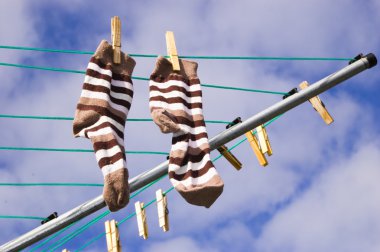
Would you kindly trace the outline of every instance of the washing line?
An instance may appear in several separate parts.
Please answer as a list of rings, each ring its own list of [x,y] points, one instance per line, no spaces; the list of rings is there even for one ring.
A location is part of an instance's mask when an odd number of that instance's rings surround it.
[[[77,187],[75,186],[84,187],[101,187],[105,186],[103,184],[91,183],[57,183],[49,182],[47,183],[0,183],[0,186],[15,186],[22,187],[45,186],[62,186]],[[230,148],[227,149],[227,151],[231,151],[232,150],[247,140],[246,138],[245,138],[235,144]],[[280,117],[280,115],[272,120],[266,123],[264,126],[265,127],[267,126]],[[217,160],[223,156],[224,155],[220,154],[213,160],[214,162]]]
[[[259,113],[249,118],[245,121],[230,128],[222,132],[210,140],[210,148],[213,150],[223,145],[240,136],[246,132],[288,111],[327,90],[367,69],[371,68],[377,64],[377,59],[373,54],[369,54],[338,71],[318,81],[307,88],[271,106]],[[42,227],[37,228],[1,246],[0,250],[9,251],[17,251],[26,247],[61,229],[82,218],[106,206],[102,195],[101,195],[75,208],[55,219],[47,223]],[[135,191],[145,185],[166,174],[167,175],[168,161],[160,164],[152,169],[141,174],[135,177],[129,181],[131,192]]]
[[[302,61],[349,61],[353,58],[323,57],[269,57],[247,56],[179,56],[179,58],[186,59],[196,59],[219,60],[282,60],[289,61],[293,60]],[[25,50],[57,53],[76,54],[91,55],[96,52],[90,51],[68,50],[53,49],[41,48],[28,47],[14,46],[10,46],[0,45],[0,49]],[[152,58],[156,58],[160,55],[154,54],[128,54],[129,56],[134,57]],[[164,57],[169,58],[166,54]]]
[[[88,223],[92,223],[89,226],[88,224],[84,225],[86,229],[79,228],[80,232],[75,231],[61,239],[63,239],[68,236],[72,237],[65,242],[67,242],[81,233],[94,224],[101,219],[94,218],[98,220],[96,221],[92,220]],[[101,238],[104,234],[100,234],[81,247],[82,249],[88,246],[97,240]],[[239,141],[231,147],[227,149],[227,151],[231,151],[240,145],[248,139],[244,138],[243,139]],[[270,126],[269,125],[281,117],[283,115],[280,115],[276,117],[265,123],[264,127]],[[119,222],[119,226],[121,224],[131,217],[135,216],[135,212],[123,219]],[[211,161],[215,162],[224,155],[220,154],[219,155]],[[166,191],[166,194],[164,191],[164,195],[165,195],[169,192],[175,188],[172,187]],[[144,206],[144,209],[150,205],[152,205],[148,203],[148,204]],[[149,185],[151,186],[157,182],[159,181],[154,181],[154,182]],[[256,130],[253,130],[253,133],[256,134]],[[77,235],[73,236],[72,236],[75,232],[76,234]],[[154,200],[150,201],[154,203]],[[63,245],[64,243],[60,244]]]
[[[4,146],[0,146],[0,150],[4,150],[21,151],[40,151],[59,152],[94,152],[94,150],[92,149],[79,149],[59,148],[49,148],[29,147],[16,147]],[[133,154],[152,155],[169,155],[169,153],[168,152],[150,151],[125,151],[126,154]]]
[[[101,214],[97,216],[87,223],[70,233],[51,245],[50,246],[49,248],[56,247],[57,245],[61,246],[79,235],[92,226],[98,222],[103,218],[109,214],[111,213],[108,209]],[[131,194],[130,199],[132,199],[150,187],[154,184],[158,182],[166,176],[162,176],[156,180],[146,185],[142,188],[135,192]],[[32,249],[31,252],[43,246],[52,239],[54,238],[50,237],[43,242]]]
[[[60,182],[62,183],[56,182],[57,183],[51,182],[47,182],[43,183],[0,183],[0,186],[8,186],[25,187],[29,187],[48,186],[67,187],[103,187],[104,185],[105,184],[93,183],[66,183]]]
[[[87,242],[75,251],[81,251],[92,244],[96,241],[103,237],[106,233],[104,232],[100,234],[93,238],[89,241]],[[120,221],[117,225],[119,226],[123,223],[135,216],[136,216],[136,212],[133,212],[125,218]],[[157,201],[155,200],[157,199],[153,199],[145,205],[144,206],[142,209],[144,209],[148,207]],[[168,191],[163,192],[164,196],[174,188],[172,187],[167,190]]]
[[[0,219],[23,219],[40,220],[44,220],[47,219],[43,217],[31,216],[24,216],[8,215],[0,215]]]
[[[47,120],[69,120],[71,121],[75,119],[72,117],[51,116],[42,116],[22,115],[16,115],[4,114],[0,114],[0,118],[22,119],[28,119]],[[131,119],[127,119],[127,121],[136,122],[152,122],[153,120],[154,119],[146,118],[129,118]],[[215,124],[229,124],[230,122],[231,121],[213,120],[205,120],[206,123]]]
[[[62,68],[44,67],[27,65],[19,64],[14,64],[2,62],[0,62],[0,66],[16,67],[21,68],[32,69],[50,71],[62,72],[69,73],[83,74],[87,73],[85,71],[66,69]],[[266,90],[256,89],[240,88],[236,87],[226,86],[211,84],[202,83],[201,86],[212,88],[224,89],[249,92],[262,93],[270,94],[283,95],[288,94],[285,92],[281,92]],[[142,77],[132,76],[131,79],[137,80],[148,81],[151,79],[144,77]]]

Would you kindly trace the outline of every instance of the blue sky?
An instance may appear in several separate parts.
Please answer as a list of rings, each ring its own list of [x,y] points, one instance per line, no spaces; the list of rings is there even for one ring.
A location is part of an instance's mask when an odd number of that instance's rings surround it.
[[[243,143],[233,151],[243,164],[243,168],[238,172],[223,159],[216,160],[215,165],[226,185],[222,195],[209,210],[189,205],[174,190],[168,194],[171,228],[167,234],[158,229],[155,205],[147,208],[150,237],[146,241],[138,236],[135,218],[124,222],[120,229],[122,246],[127,251],[327,251],[380,251],[380,217],[380,183],[379,100],[379,71],[377,65],[320,96],[336,121],[327,127],[308,102],[287,113],[267,128],[274,154],[268,159],[269,165],[265,168],[260,167],[248,144]],[[375,0],[362,2],[351,0],[329,1],[325,0],[237,1],[169,1],[90,1],[38,1],[13,0],[0,2],[0,45],[9,45],[74,50],[94,51],[101,40],[110,38],[110,17],[119,15],[122,22],[122,50],[127,53],[154,54],[166,54],[165,31],[174,30],[179,55],[303,57],[355,57],[359,52],[380,55],[380,39],[377,35],[380,24],[380,2]],[[84,75],[22,69],[0,66],[0,114],[60,116],[72,117],[79,97]],[[198,60],[200,80],[204,83],[286,92],[305,80],[312,83],[347,65],[346,61],[250,61]],[[92,153],[27,152],[0,150],[0,182],[59,182],[102,183],[102,177]],[[55,211],[61,214],[103,193],[100,187],[0,187],[0,215],[47,216]],[[91,149],[90,140],[73,138],[71,121],[55,121],[0,118],[0,146]],[[238,116],[245,119],[280,100],[282,96],[202,88],[205,120],[231,120]],[[0,49],[0,62],[85,70],[90,55],[61,54]],[[161,134],[153,123],[141,122],[129,122],[126,126],[126,150],[169,151],[171,136]],[[110,215],[58,249],[66,248],[73,251],[104,231],[104,219],[121,220],[133,212],[135,200],[147,202],[154,198],[156,188],[169,189],[169,179],[164,179],[131,201],[126,208]],[[39,221],[31,220],[0,219],[1,245],[39,226]],[[135,80],[135,95],[128,118],[150,118],[148,104],[148,82]],[[165,156],[127,155],[127,165],[132,177],[155,166],[165,160]],[[135,58],[137,62],[134,75],[148,78],[154,67],[155,59]],[[213,136],[225,129],[223,124],[207,124],[208,136]],[[105,251],[105,238],[87,247],[85,251]],[[101,210],[67,231],[72,231],[94,218]]]

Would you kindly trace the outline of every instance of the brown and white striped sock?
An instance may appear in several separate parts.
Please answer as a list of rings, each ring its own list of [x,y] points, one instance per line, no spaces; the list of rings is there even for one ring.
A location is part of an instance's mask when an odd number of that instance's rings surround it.
[[[200,81],[197,75],[197,63],[195,62],[180,60],[181,72],[173,72],[171,62],[163,57],[159,57],[156,62],[156,66],[150,78],[150,99],[149,104],[152,117],[155,122],[163,133],[173,133],[172,144],[169,161],[169,177],[171,182],[176,189],[188,203],[201,206],[210,207],[221,194],[224,186],[222,179],[218,174],[210,158],[210,149],[202,109],[202,95]]]
[[[124,131],[125,123],[131,105],[133,94],[133,87],[131,79],[131,75],[135,65],[135,61],[129,56],[122,53],[121,60],[121,64],[113,64],[113,51],[112,47],[107,41],[103,40],[98,47],[95,53],[89,62],[80,98],[78,102],[73,125],[73,130],[75,137],[85,137],[91,139],[98,164],[104,176],[104,183],[103,196],[106,203],[111,211],[116,211],[126,206],[129,201],[129,195],[128,172],[126,168],[126,163],[124,143]]]

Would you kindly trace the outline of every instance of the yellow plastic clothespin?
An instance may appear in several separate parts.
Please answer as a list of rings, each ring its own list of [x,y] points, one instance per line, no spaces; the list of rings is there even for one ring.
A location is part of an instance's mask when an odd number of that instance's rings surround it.
[[[106,221],[105,224],[106,235],[107,247],[107,251],[110,252],[120,252],[122,251],[121,248],[119,232],[117,225],[117,222],[114,220],[110,220],[112,221]]]
[[[225,145],[223,145],[216,149],[235,167],[236,170],[240,170],[242,168],[242,164],[228,149]]]
[[[272,155],[272,151],[271,147],[266,130],[264,126],[262,125],[259,126],[255,128],[259,146],[262,153],[264,154],[267,153],[269,157],[270,156]]]
[[[170,57],[171,62],[173,67],[173,71],[180,71],[180,67],[178,53],[176,47],[174,36],[174,33],[171,31],[167,31],[166,34],[166,38],[167,52]]]
[[[159,226],[164,230],[162,231],[167,232],[169,229],[169,223],[167,203],[167,199],[166,195],[163,194],[162,189],[160,189],[156,191],[156,195],[157,207],[158,212]]]
[[[137,220],[138,228],[139,232],[139,236],[141,236],[145,239],[149,238],[148,237],[148,228],[146,220],[146,215],[144,207],[144,203],[142,202],[137,201],[135,204],[135,208]]]
[[[115,17],[111,18],[111,33],[113,52],[113,62],[116,64],[120,64],[121,62],[121,22],[119,17],[117,16],[113,16]]]
[[[334,120],[329,113],[325,107],[324,103],[322,102],[318,96],[316,96],[310,99],[309,100],[309,101],[312,105],[314,109],[318,112],[327,125],[331,124]],[[299,85],[301,89],[306,89],[309,85],[307,81],[304,81]]]

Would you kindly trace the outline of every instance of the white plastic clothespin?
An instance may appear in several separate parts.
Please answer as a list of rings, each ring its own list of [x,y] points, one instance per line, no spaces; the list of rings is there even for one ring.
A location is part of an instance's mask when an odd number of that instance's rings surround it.
[[[331,124],[334,120],[329,113],[326,108],[324,104],[320,99],[318,96],[312,97],[314,98],[309,99],[309,101],[312,105],[314,109],[318,112],[327,125]],[[299,86],[301,89],[305,89],[308,88],[309,85],[307,81],[303,81]]]
[[[163,194],[162,189],[160,189],[156,191],[156,195],[157,207],[158,212],[159,226],[164,230],[162,231],[167,232],[169,229],[168,209],[167,206],[167,199],[166,195]]]
[[[138,228],[139,232],[139,236],[141,236],[145,239],[149,238],[148,237],[148,228],[146,220],[146,213],[144,207],[144,203],[142,202],[137,201],[135,204],[135,208],[137,220]]]
[[[112,221],[106,221],[105,224],[106,235],[107,247],[107,251],[110,252],[120,252],[122,251],[121,248],[119,231],[117,226],[117,222],[114,220],[110,220]]]
[[[121,22],[119,17],[117,16],[113,16],[115,17],[111,18],[111,35],[113,51],[113,62],[116,64],[120,64],[121,62]]]
[[[167,52],[170,57],[171,62],[173,67],[173,71],[180,71],[180,67],[178,53],[176,47],[174,36],[174,33],[171,31],[167,31],[166,34],[166,38]]]

